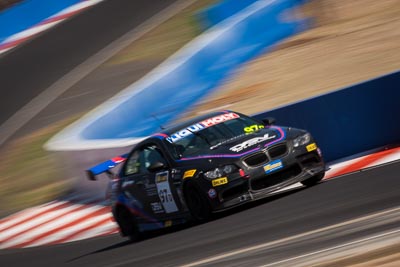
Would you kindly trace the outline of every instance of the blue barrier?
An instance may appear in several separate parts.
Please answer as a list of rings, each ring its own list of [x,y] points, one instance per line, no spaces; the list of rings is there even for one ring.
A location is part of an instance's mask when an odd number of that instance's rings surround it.
[[[0,43],[12,35],[27,29],[39,23],[45,19],[70,6],[82,1],[83,0],[26,0],[8,9],[7,9],[0,13]]]
[[[225,19],[230,17],[240,11],[252,4],[258,0],[222,0],[211,6],[199,12],[197,15],[202,25],[205,29],[209,28],[217,24]]]
[[[266,112],[254,116],[258,118],[269,116],[277,118],[277,124],[288,125],[309,130],[317,140],[319,145],[324,153],[325,160],[328,162],[390,144],[400,143],[400,124],[397,117],[400,112],[400,71],[381,77],[321,96]]]
[[[201,11],[197,14],[197,18],[198,18],[203,28],[207,29],[211,27],[232,16],[255,2],[261,0],[222,0]],[[296,2],[300,5],[305,3],[310,0],[293,0],[291,1]]]
[[[150,74],[142,81],[122,93],[123,97],[117,97],[111,100],[112,104],[105,107],[89,119],[87,127],[81,132],[81,136],[86,139],[101,139],[134,138],[147,136],[158,130],[160,125],[164,125],[176,118],[195,103],[216,88],[219,83],[241,64],[263,52],[268,47],[289,36],[298,32],[306,27],[306,22],[302,20],[288,20],[288,15],[282,17],[282,13],[296,6],[298,0],[276,0],[272,1],[258,1],[237,16],[229,19],[202,35]],[[284,17],[285,21],[280,21]]]

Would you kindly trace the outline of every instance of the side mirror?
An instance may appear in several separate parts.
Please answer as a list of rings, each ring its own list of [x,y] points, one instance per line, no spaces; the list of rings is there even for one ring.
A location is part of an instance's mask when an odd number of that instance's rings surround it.
[[[166,168],[166,165],[163,163],[159,161],[157,161],[153,163],[148,167],[148,169],[150,172],[154,172],[162,170]]]
[[[265,125],[271,125],[275,124],[276,121],[275,118],[271,117],[268,117],[261,120],[263,121]]]

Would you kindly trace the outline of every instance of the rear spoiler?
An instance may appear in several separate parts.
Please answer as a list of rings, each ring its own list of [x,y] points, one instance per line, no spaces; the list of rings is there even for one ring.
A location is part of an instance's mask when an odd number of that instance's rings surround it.
[[[118,156],[99,164],[85,171],[89,180],[97,180],[96,176],[102,173],[106,173],[111,179],[113,177],[113,173],[110,170],[117,166],[126,160],[128,156],[128,154],[125,154]]]

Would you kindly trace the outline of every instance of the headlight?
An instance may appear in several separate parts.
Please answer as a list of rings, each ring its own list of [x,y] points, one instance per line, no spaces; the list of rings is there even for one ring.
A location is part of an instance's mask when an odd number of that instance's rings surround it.
[[[206,178],[213,179],[225,176],[225,175],[233,173],[237,171],[239,169],[234,165],[224,165],[226,166],[219,167],[209,171],[205,172],[204,175]]]
[[[311,135],[308,133],[305,134],[298,137],[293,140],[293,146],[296,147],[304,145],[310,142],[311,138]]]

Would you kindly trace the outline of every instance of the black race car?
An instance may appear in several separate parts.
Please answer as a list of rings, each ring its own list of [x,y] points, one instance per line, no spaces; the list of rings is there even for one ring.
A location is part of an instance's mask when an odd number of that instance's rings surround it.
[[[87,171],[90,179],[103,172],[108,172],[112,178],[111,193],[112,212],[123,236],[135,237],[140,232],[167,227],[193,219],[198,221],[207,220],[212,214],[247,202],[266,197],[281,189],[298,182],[306,186],[316,185],[325,175],[325,166],[320,150],[311,135],[306,131],[289,127],[274,126],[272,119],[259,120],[233,111],[220,111],[195,118],[151,136],[134,146],[130,153],[115,158],[98,165]],[[109,169],[124,161],[118,175],[111,174]]]

